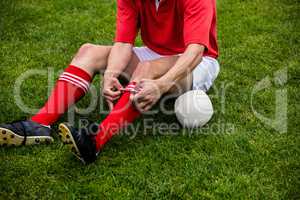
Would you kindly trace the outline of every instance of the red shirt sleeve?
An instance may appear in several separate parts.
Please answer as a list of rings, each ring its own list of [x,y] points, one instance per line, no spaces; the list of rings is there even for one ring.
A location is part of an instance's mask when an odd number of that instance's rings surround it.
[[[134,44],[138,31],[138,13],[137,8],[133,0],[117,0],[117,12],[116,31],[115,42],[121,42]]]
[[[207,49],[209,46],[209,42],[210,32],[213,16],[213,12],[214,10],[213,5],[213,1],[211,0],[186,0],[188,1],[184,1],[184,41],[186,46],[193,43],[197,44],[201,44],[205,46]]]

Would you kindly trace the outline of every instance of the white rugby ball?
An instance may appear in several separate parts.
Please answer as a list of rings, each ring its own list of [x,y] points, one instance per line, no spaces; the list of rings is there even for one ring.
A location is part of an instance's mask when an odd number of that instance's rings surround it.
[[[213,107],[211,101],[209,97],[204,91],[200,90],[191,90],[193,91],[189,91],[182,95],[177,98],[175,102],[175,113],[179,122],[185,127],[190,128],[194,128],[203,126],[210,120],[213,115]]]

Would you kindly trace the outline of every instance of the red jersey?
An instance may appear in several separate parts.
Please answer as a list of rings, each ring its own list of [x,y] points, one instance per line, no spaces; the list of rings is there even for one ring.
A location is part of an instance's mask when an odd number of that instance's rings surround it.
[[[200,44],[205,46],[204,56],[218,57],[218,51],[216,27],[216,0],[161,0],[159,6],[156,5],[156,0],[117,0],[117,17],[115,42],[121,42],[134,44],[138,32],[140,31],[143,42],[147,47],[161,55],[174,55],[183,53],[189,44]]]

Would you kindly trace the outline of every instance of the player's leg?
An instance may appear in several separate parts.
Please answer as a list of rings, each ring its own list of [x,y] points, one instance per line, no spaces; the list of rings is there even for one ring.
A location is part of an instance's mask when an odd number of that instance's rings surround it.
[[[93,139],[84,132],[80,132],[65,124],[60,127],[62,131],[68,132],[72,136],[73,140],[71,142],[72,150],[79,159],[86,163],[94,162],[98,153],[112,136],[118,133],[120,129],[132,122],[138,117],[140,116],[140,112],[135,107],[130,100],[130,94],[129,90],[135,86],[135,81],[138,81],[142,79],[155,79],[160,77],[166,73],[176,62],[179,56],[174,56],[172,57],[165,57],[147,61],[140,62],[132,73],[131,76],[131,82],[128,84],[127,89],[116,104],[111,112],[100,125],[97,134]],[[183,79],[177,82],[170,92],[178,95],[192,88],[195,84],[192,80],[192,74],[197,75],[197,79],[201,79],[203,83],[208,83],[213,80],[210,78],[205,78],[210,74],[206,71],[210,71],[211,65],[203,64],[198,66],[202,72],[192,73]]]
[[[73,153],[80,159],[86,163],[93,162],[96,158],[97,154],[112,136],[118,133],[120,129],[133,122],[141,113],[135,107],[130,100],[130,91],[125,91],[120,98],[109,115],[104,119],[100,125],[97,133],[93,140],[89,136],[82,132],[80,133],[76,130],[66,124],[61,124],[60,127],[61,132],[67,133],[72,138],[70,140]],[[178,58],[174,56],[175,57],[166,57],[162,58],[152,61],[140,62],[132,73],[131,78],[132,82],[130,82],[126,88],[129,89],[134,87],[134,82],[144,78],[153,79],[158,78],[167,72],[175,63]]]
[[[101,123],[99,127],[99,130],[95,138],[96,144],[96,152],[100,151],[102,148],[112,136],[118,133],[121,128],[133,122],[137,118],[141,115],[141,113],[130,100],[130,94],[129,90],[135,87],[135,83],[143,79],[156,79],[160,77],[167,72],[170,68],[174,66],[179,56],[168,56],[170,57],[165,57],[150,61],[140,62],[133,73],[132,72],[131,81],[126,88],[128,91],[125,91],[114,107],[112,111]],[[182,85],[184,81],[181,81]]]
[[[95,73],[100,70],[105,68],[107,63],[107,58],[109,54],[111,47],[88,44],[83,44],[69,66],[65,70],[57,82],[46,104],[37,114],[33,116],[31,120],[19,121],[8,124],[0,125],[0,145],[19,145],[23,144],[27,145],[32,144],[37,144],[46,142],[50,142],[54,139],[50,135],[51,129],[48,127],[53,124],[69,107],[80,99],[88,90],[89,85]]]
[[[103,46],[90,44],[83,44],[73,59],[71,63],[64,71],[60,76],[47,102],[39,112],[30,119],[37,123],[48,126],[56,122],[59,118],[69,107],[75,103],[80,99],[88,92],[90,84],[95,74],[102,69],[106,67],[108,57],[111,47],[107,46]]]

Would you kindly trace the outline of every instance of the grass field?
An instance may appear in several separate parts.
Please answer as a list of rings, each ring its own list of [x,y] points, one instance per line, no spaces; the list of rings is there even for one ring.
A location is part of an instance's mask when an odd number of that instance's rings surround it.
[[[205,127],[188,134],[186,130],[177,131],[177,135],[158,134],[158,130],[148,131],[146,135],[142,131],[134,138],[124,135],[117,136],[108,144],[95,164],[84,166],[71,155],[68,149],[61,144],[55,134],[55,143],[47,146],[12,148],[0,148],[0,199],[300,199],[300,103],[300,20],[300,4],[298,0],[218,0],[218,31],[221,54],[219,59],[222,70],[213,90],[209,94],[214,104],[215,114],[211,122]],[[34,69],[44,70],[48,68],[53,69],[56,74],[66,66],[80,45],[86,42],[111,45],[114,33],[115,1],[93,0],[86,1],[76,0],[0,0],[0,124],[29,116],[16,105],[13,93],[15,80],[27,70]],[[257,83],[267,77],[272,78],[277,70],[287,70],[287,81],[281,86],[274,84],[270,87],[255,94],[253,104],[256,111],[270,118],[276,115],[275,91],[283,90],[287,91],[287,132],[281,133],[260,120],[251,108],[251,95]],[[47,98],[47,75],[32,77],[24,82],[22,97],[24,102],[31,107],[40,107]],[[155,123],[166,121],[174,123],[176,117],[155,114]],[[104,117],[98,109],[86,117],[97,122]],[[78,106],[84,107],[89,99],[85,98]],[[139,124],[152,116],[147,116],[135,124]],[[99,78],[93,83],[99,88]]]

